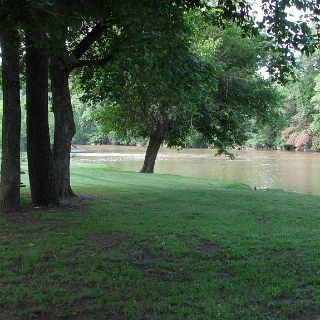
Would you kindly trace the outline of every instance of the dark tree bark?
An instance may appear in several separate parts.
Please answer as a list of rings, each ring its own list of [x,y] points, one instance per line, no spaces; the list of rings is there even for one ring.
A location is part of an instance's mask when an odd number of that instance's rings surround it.
[[[153,173],[154,169],[155,163],[159,149],[164,140],[164,135],[158,130],[157,130],[150,136],[150,140],[147,149],[143,166],[141,170],[139,171],[142,173]]]
[[[55,189],[59,198],[64,199],[74,195],[70,182],[70,162],[71,142],[75,132],[75,126],[71,101],[71,97],[69,87],[69,69],[62,65],[63,64],[56,60],[52,60],[50,66],[51,87],[52,93],[54,118],[55,118],[54,142],[53,151],[53,163],[55,183]]]
[[[20,144],[21,120],[20,97],[19,62],[19,44],[17,32],[9,31],[1,35],[2,69],[3,108],[2,135],[2,151],[1,174],[0,203],[0,212],[8,212],[16,210],[20,203]]]
[[[111,59],[111,54],[103,59],[96,61],[79,60],[96,40],[100,38],[106,28],[103,23],[98,23],[80,42],[71,54],[73,58],[64,62],[64,58],[70,55],[65,46],[65,41],[56,38],[58,44],[60,41],[61,51],[65,53],[60,57],[53,57],[50,62],[50,72],[53,106],[53,110],[55,121],[53,154],[53,167],[55,183],[55,190],[59,199],[65,199],[74,195],[70,182],[70,156],[72,139],[76,131],[73,114],[69,84],[69,76],[71,71],[75,68],[87,65],[96,66],[102,66]]]
[[[53,162],[50,141],[48,119],[48,60],[47,56],[42,50],[35,47],[32,40],[31,36],[27,34],[26,39],[26,97],[27,119],[27,138],[28,166],[32,200],[33,204],[46,206],[57,204],[57,199],[54,187]]]

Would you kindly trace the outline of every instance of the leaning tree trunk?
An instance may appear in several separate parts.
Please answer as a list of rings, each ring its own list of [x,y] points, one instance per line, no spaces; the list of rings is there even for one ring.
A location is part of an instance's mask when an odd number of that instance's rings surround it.
[[[30,36],[27,35],[26,44],[26,98],[27,120],[27,140],[28,162],[29,175],[32,201],[34,205],[53,205],[57,204],[57,199],[54,187],[53,165],[50,141],[48,119],[48,60],[47,56],[42,50],[35,47]]]
[[[155,162],[157,157],[158,152],[163,141],[164,140],[163,135],[159,134],[160,133],[156,131],[155,133],[150,136],[150,140],[147,149],[143,166],[141,170],[139,171],[142,173],[153,173],[154,171]]]
[[[2,131],[2,151],[1,174],[0,203],[0,212],[9,212],[17,209],[20,202],[20,142],[21,120],[20,97],[19,62],[19,44],[17,32],[11,31],[1,35],[2,69],[3,110]]]
[[[53,103],[53,109],[55,121],[53,156],[53,163],[55,182],[55,188],[59,198],[64,199],[74,195],[70,182],[70,162],[71,142],[75,132],[75,126],[71,101],[71,97],[69,87],[69,69],[63,67],[62,63],[52,60],[50,67],[51,86]]]

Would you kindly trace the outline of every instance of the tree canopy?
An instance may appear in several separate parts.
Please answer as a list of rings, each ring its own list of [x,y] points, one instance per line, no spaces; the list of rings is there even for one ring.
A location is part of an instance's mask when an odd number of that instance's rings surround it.
[[[38,157],[32,157],[30,152],[29,168],[36,168],[34,174],[40,177],[48,176],[47,186],[52,176],[54,181],[54,193],[63,198],[72,194],[70,183],[70,148],[75,129],[69,81],[70,74],[85,90],[84,99],[94,104],[99,121],[119,134],[143,138],[157,136],[158,143],[165,140],[168,145],[183,145],[192,131],[202,135],[207,143],[213,144],[222,152],[228,146],[238,144],[245,139],[245,131],[253,116],[263,120],[275,105],[277,100],[276,90],[269,80],[264,79],[256,71],[264,65],[273,77],[283,82],[295,66],[295,52],[299,51],[308,55],[314,52],[318,40],[319,2],[315,0],[307,1],[289,0],[263,0],[261,4],[263,17],[261,21],[256,21],[250,1],[240,0],[217,1],[195,0],[118,1],[112,0],[74,1],[4,0],[0,4],[0,33],[2,46],[19,44],[15,54],[19,59],[20,66],[15,62],[15,72],[26,78],[28,112],[27,127],[37,130],[36,122],[44,129],[42,136],[46,136],[43,150],[41,163],[32,163]],[[53,151],[50,146],[47,111],[48,107],[47,66],[49,66],[55,129]],[[41,164],[53,157],[53,173],[39,174]],[[287,9],[293,8],[300,10],[304,17],[294,22]],[[37,101],[37,97],[42,103],[42,111],[33,114],[30,101]],[[17,134],[17,129],[4,126],[2,137]],[[28,146],[32,145],[39,134],[32,135],[29,129]],[[13,83],[4,89],[4,96],[13,89]],[[5,114],[11,103],[7,99],[3,107]],[[10,55],[4,55],[3,65],[10,62]],[[8,141],[2,141],[3,150],[8,150]],[[21,148],[15,139],[15,153]],[[6,69],[2,68],[3,79],[7,77]],[[44,115],[40,120],[36,117],[40,114]],[[30,191],[35,192],[36,187],[32,186]]]

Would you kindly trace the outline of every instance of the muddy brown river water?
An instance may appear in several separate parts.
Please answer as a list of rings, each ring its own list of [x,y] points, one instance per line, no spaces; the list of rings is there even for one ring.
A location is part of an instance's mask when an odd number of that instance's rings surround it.
[[[223,156],[215,157],[215,151],[210,149],[183,149],[181,152],[174,149],[161,148],[157,160],[155,168],[155,173],[163,173],[205,178],[236,180],[257,188],[273,188],[312,194],[320,195],[320,153],[269,151],[243,150],[233,152],[237,155],[235,160],[231,160]],[[106,164],[107,166],[119,168],[130,171],[139,171],[142,165],[146,148],[142,147],[112,146],[78,146],[72,149],[72,161],[100,163]]]

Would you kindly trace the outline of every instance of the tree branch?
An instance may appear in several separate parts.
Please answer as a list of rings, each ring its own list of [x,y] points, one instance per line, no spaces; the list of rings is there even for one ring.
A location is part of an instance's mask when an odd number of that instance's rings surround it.
[[[79,60],[85,53],[95,41],[97,41],[102,35],[105,30],[106,30],[107,26],[106,22],[99,22],[99,23],[95,25],[89,33],[81,40],[73,51],[72,54],[76,60]]]

